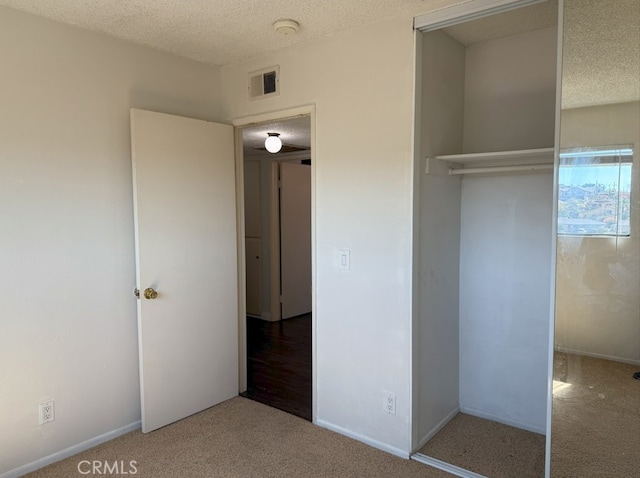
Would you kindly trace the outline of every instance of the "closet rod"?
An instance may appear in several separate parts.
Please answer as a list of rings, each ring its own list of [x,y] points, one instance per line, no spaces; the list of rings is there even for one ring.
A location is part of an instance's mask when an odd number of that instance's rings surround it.
[[[505,166],[487,167],[469,168],[457,169],[449,168],[449,174],[452,175],[477,174],[482,173],[492,173],[511,172],[526,171],[549,170],[554,168],[554,164],[533,164],[531,165],[523,165]]]

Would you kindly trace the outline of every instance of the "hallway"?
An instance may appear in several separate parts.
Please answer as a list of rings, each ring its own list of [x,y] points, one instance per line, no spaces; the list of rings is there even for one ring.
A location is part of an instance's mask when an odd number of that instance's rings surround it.
[[[247,317],[247,391],[241,395],[308,420],[312,421],[312,379],[311,372],[312,366],[311,313],[292,318],[274,322]]]

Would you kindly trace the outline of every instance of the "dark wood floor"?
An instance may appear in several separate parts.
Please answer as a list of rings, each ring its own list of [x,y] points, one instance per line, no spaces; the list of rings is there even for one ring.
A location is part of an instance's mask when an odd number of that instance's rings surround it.
[[[312,421],[312,391],[311,370],[312,366],[311,337],[311,314],[274,322],[270,322],[247,317],[247,391],[241,395],[295,415],[308,420]]]

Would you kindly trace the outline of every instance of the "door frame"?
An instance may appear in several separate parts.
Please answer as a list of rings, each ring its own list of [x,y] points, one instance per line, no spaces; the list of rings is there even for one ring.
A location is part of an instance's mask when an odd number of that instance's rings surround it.
[[[315,132],[316,128],[315,105],[311,104],[298,107],[242,117],[230,121],[234,127],[236,174],[236,198],[238,273],[238,302],[239,378],[239,392],[247,391],[246,328],[246,255],[244,239],[245,231],[244,223],[245,219],[244,188],[244,163],[242,139],[242,128],[249,125],[279,121],[301,116],[310,116],[311,179],[311,260],[312,284],[312,422],[316,424],[317,414],[317,394],[316,325],[317,321],[316,294],[317,281],[316,254],[316,145]]]

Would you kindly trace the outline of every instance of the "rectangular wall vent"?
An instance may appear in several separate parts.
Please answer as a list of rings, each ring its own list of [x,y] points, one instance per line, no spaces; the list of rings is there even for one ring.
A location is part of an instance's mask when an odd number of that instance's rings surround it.
[[[249,99],[252,100],[279,95],[279,66],[275,66],[261,70],[249,73],[249,83],[248,87],[249,95]]]

